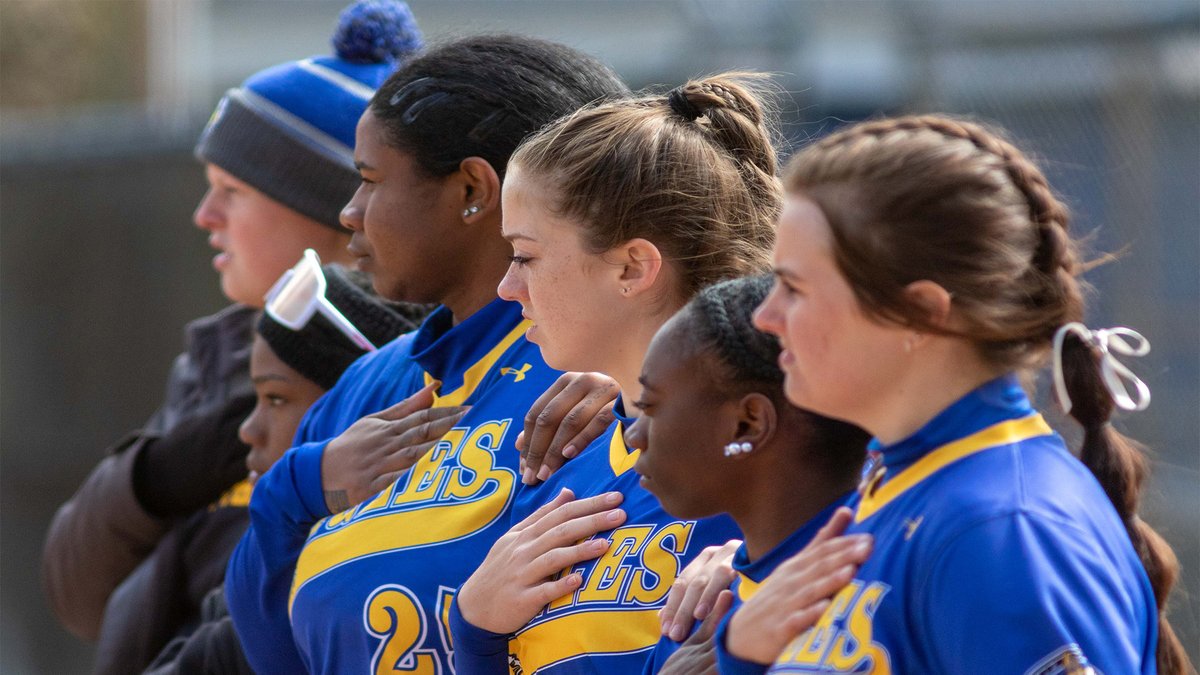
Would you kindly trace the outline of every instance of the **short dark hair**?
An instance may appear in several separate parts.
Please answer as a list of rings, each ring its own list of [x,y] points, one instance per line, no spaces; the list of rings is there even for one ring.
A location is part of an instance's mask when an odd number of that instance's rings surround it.
[[[465,158],[476,156],[487,160],[502,178],[512,153],[524,138],[551,122],[588,104],[629,94],[628,88],[608,66],[588,55],[558,43],[516,35],[479,35],[455,40],[432,47],[400,68],[379,88],[368,107],[385,128],[390,144],[412,156],[421,170],[432,177],[442,177],[454,172]]]

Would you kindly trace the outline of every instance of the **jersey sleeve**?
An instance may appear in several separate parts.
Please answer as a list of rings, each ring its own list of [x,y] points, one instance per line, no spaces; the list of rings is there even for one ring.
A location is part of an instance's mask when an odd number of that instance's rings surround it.
[[[948,541],[934,559],[922,585],[915,588],[914,616],[923,617],[926,626],[916,632],[925,644],[933,670],[940,672],[1005,672],[1033,674],[1071,672],[1067,665],[1089,665],[1104,673],[1142,673],[1142,645],[1136,643],[1146,621],[1111,558],[1095,548],[1096,539],[1048,516],[1017,512],[976,523]]]
[[[727,647],[727,639],[730,622],[740,603],[735,599],[736,604],[721,621],[713,638],[714,639],[718,672],[722,675],[761,675],[767,672],[768,666],[740,659],[732,654]]]
[[[329,513],[322,500],[305,499],[304,495],[320,494],[320,464],[324,443],[301,445],[289,451],[255,485],[250,504],[251,524],[231,558],[226,575],[226,600],[239,638],[245,649],[247,659],[258,673],[285,673],[306,671],[293,641],[287,606],[295,565],[312,525]]]
[[[458,604],[457,593],[450,609],[449,621],[454,647],[454,663],[456,675],[481,675],[504,674],[509,672],[507,659],[509,636],[488,631],[470,624],[462,615]]]

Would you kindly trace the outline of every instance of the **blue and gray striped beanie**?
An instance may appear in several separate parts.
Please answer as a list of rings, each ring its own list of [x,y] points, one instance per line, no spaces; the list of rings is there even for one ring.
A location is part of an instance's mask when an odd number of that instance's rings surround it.
[[[340,230],[339,212],[352,197],[360,179],[352,161],[356,125],[375,91],[400,64],[423,45],[421,34],[408,5],[394,0],[360,0],[342,12],[333,41],[335,56],[314,57],[278,65],[254,74],[222,98],[194,150],[201,161],[215,164],[282,204],[324,225]]]

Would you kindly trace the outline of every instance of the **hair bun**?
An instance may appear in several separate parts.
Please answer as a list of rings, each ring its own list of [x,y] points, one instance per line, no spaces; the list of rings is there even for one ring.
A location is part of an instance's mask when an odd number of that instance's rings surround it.
[[[339,58],[358,63],[376,63],[397,60],[422,48],[423,39],[412,12],[406,3],[393,0],[360,0],[340,13],[338,27],[331,41]]]
[[[667,96],[667,100],[671,110],[688,121],[693,121],[704,115],[703,111],[692,102],[684,92],[682,87],[677,87],[669,92]]]

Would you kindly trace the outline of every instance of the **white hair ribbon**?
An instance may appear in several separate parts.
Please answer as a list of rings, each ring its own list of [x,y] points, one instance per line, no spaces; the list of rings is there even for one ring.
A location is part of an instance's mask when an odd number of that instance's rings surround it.
[[[1086,344],[1100,351],[1100,366],[1103,383],[1118,407],[1128,411],[1142,411],[1150,404],[1150,391],[1148,386],[1113,355],[1140,357],[1150,353],[1150,342],[1135,330],[1125,327],[1091,330],[1080,322],[1070,322],[1059,328],[1054,337],[1053,348],[1053,373],[1056,395],[1064,413],[1069,413],[1072,406],[1066,387],[1062,367],[1062,348],[1067,333],[1074,333]],[[1136,391],[1136,398],[1130,395],[1126,382],[1132,385]]]

